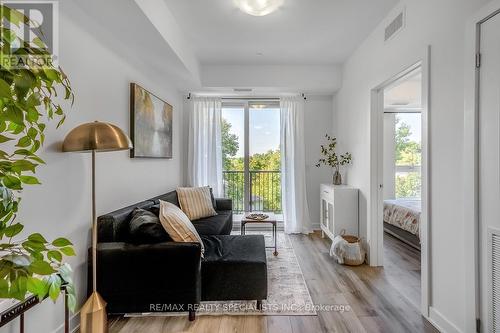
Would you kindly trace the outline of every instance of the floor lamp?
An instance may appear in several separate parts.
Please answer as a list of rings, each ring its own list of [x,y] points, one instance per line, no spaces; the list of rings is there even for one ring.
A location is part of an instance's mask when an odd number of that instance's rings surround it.
[[[97,281],[96,277],[97,259],[97,227],[96,206],[95,183],[95,160],[96,152],[105,152],[123,150],[128,150],[132,148],[132,143],[126,134],[118,127],[108,123],[94,121],[96,122],[87,123],[80,125],[70,131],[65,138],[62,147],[63,152],[90,152],[92,155],[92,272],[93,292],[81,309],[80,314],[81,319],[80,330],[81,333],[103,333],[107,332],[107,324],[106,303],[97,291]]]

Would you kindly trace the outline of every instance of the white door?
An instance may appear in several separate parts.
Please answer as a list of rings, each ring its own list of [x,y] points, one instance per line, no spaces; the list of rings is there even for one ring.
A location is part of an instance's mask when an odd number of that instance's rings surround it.
[[[480,286],[480,308],[482,332],[500,332],[500,307],[492,305],[500,303],[500,270],[496,274],[497,278],[494,284],[492,276],[494,268],[491,252],[492,244],[496,242],[493,238],[492,233],[498,232],[498,244],[500,244],[500,13],[481,24],[481,42],[480,47],[481,57],[479,98],[480,102],[479,113],[479,222]],[[496,266],[500,269],[500,258]]]

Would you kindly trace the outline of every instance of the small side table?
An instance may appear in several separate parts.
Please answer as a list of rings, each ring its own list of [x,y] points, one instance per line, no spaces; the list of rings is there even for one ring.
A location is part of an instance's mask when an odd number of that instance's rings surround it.
[[[277,246],[277,221],[275,215],[272,213],[265,213],[265,214],[270,216],[266,219],[264,220],[256,220],[248,218],[249,213],[245,213],[245,216],[242,218],[241,223],[241,235],[245,235],[246,233],[246,224],[252,223],[259,224],[269,223],[272,225],[272,229],[274,244],[273,246],[266,246],[266,248],[269,248],[274,249],[273,255],[276,256],[278,255]]]
[[[41,303],[37,296],[32,295],[27,297],[24,301],[17,301],[13,302],[11,306],[6,309],[0,311],[0,326],[1,328],[18,317],[20,321],[19,330],[20,333],[24,333],[25,329],[24,322],[25,312],[37,305]],[[61,288],[64,298],[64,332],[69,333],[69,318],[68,297],[65,286],[64,284]]]

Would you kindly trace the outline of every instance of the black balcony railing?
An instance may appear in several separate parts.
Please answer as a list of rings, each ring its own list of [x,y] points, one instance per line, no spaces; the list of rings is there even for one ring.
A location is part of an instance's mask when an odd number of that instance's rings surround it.
[[[224,192],[224,196],[233,200],[233,211],[237,213],[241,213],[245,211],[245,191],[248,187],[249,206],[248,210],[253,211],[272,212],[278,214],[282,212],[281,195],[281,171],[249,171],[249,184],[245,187],[245,175],[244,171],[223,171]]]

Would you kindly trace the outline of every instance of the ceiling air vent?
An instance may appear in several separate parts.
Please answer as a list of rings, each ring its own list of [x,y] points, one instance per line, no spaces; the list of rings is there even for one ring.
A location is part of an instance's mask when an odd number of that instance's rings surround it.
[[[405,15],[404,11],[401,11],[396,17],[385,29],[385,41],[387,41],[391,39],[396,35],[404,28],[405,22]]]
[[[251,92],[254,90],[250,88],[234,88],[233,91],[236,92]]]

